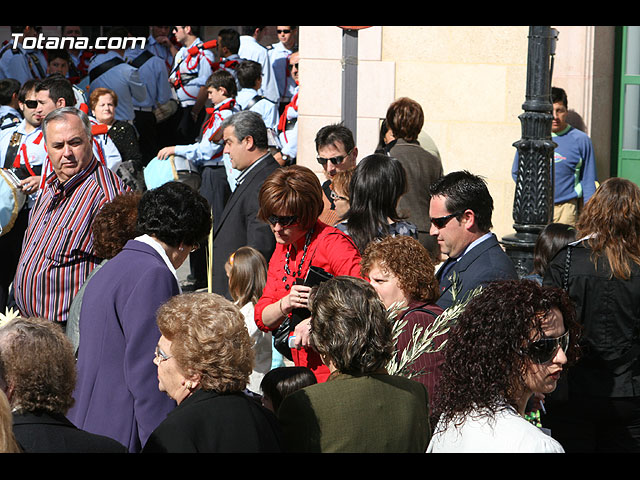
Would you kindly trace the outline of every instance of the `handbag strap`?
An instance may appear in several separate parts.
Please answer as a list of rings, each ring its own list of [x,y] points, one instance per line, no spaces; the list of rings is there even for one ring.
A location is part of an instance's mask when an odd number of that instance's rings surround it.
[[[568,245],[565,260],[565,266],[563,274],[563,289],[568,292],[568,285],[569,271],[571,263],[571,256],[573,248],[573,245]]]

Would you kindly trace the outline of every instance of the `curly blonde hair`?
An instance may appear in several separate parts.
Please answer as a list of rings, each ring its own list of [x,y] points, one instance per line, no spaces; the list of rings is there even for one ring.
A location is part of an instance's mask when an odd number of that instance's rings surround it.
[[[171,351],[180,368],[189,376],[199,375],[201,389],[227,393],[241,391],[245,388],[252,370],[254,361],[253,344],[245,325],[244,318],[238,307],[220,295],[203,292],[196,292],[175,296],[160,307],[157,313],[157,324],[162,335],[172,342]]]

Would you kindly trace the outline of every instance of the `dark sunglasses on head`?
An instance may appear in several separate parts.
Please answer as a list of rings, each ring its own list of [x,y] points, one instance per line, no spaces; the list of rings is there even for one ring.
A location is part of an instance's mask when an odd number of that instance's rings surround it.
[[[434,225],[439,229],[443,228],[446,225],[450,219],[460,215],[465,212],[456,212],[445,216],[432,218],[430,219],[432,224]]]
[[[298,218],[297,216],[284,216],[270,215],[268,218],[269,223],[274,226],[278,223],[283,227],[290,226],[297,222]]]
[[[345,155],[328,158],[324,158],[319,156],[317,158],[318,163],[319,163],[324,166],[325,165],[330,161],[333,165],[338,165],[342,163],[348,156],[350,156],[353,150],[351,151]]]
[[[275,31],[279,34],[288,34],[292,31],[289,29],[278,29]]]
[[[38,104],[36,100],[25,100],[24,103],[26,106],[27,107],[31,109],[35,109],[36,108]]]
[[[530,344],[527,350],[527,354],[532,361],[538,364],[544,364],[553,360],[559,347],[561,347],[565,353],[569,346],[569,331],[567,331],[562,336],[554,338],[543,338]]]

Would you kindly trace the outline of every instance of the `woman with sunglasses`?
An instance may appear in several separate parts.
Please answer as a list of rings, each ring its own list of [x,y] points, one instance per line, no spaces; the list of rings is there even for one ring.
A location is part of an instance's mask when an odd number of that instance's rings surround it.
[[[608,178],[585,205],[576,225],[578,241],[570,244],[559,252],[551,261],[544,277],[543,284],[565,288],[576,305],[578,322],[583,328],[583,354],[560,389],[548,399],[545,423],[549,426],[568,452],[640,452],[640,446],[640,239],[640,189],[634,182],[621,178]]]
[[[441,377],[435,400],[435,412],[439,419],[427,452],[525,453],[564,452],[562,445],[540,428],[524,418],[528,401],[534,394],[547,395],[555,389],[559,378],[568,364],[574,360],[577,331],[574,308],[565,292],[560,289],[543,287],[532,281],[509,280],[490,283],[475,297],[471,300],[450,331],[444,350],[444,361],[441,367]]]
[[[337,229],[318,221],[323,208],[323,190],[315,173],[303,166],[293,165],[275,171],[266,179],[259,193],[260,210],[257,218],[269,223],[276,242],[276,248],[270,260],[266,285],[262,296],[255,306],[255,319],[259,328],[265,331],[276,331],[283,323],[289,326],[289,335],[295,336],[290,353],[295,365],[308,367],[313,371],[319,382],[325,381],[330,371],[309,343],[309,313],[307,308],[311,281],[307,278],[311,266],[321,269],[329,275],[360,276],[360,253],[349,237]]]

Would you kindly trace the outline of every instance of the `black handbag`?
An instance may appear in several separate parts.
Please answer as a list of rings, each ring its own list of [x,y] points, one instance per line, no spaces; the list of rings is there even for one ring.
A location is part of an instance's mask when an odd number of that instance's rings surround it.
[[[290,334],[300,322],[309,318],[311,314],[309,310],[305,308],[297,308],[292,311],[290,316],[287,316],[277,329],[272,332],[274,347],[277,351],[290,360],[292,360],[291,349],[289,346],[288,341]],[[299,282],[303,285],[311,287],[318,285],[334,276],[321,268],[311,265],[303,282]]]

